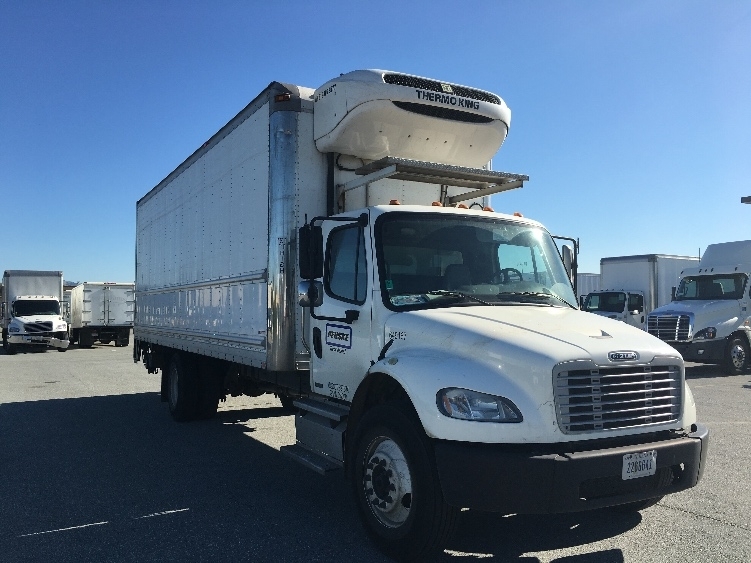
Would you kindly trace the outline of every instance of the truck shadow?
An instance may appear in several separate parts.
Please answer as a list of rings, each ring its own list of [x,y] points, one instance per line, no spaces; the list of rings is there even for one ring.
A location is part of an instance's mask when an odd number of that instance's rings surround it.
[[[0,484],[0,547],[4,561],[351,561],[366,562],[387,560],[374,547],[359,524],[346,482],[336,476],[322,477],[286,458],[275,448],[254,438],[262,432],[271,442],[284,440],[255,420],[288,414],[279,407],[222,411],[215,419],[184,424],[173,423],[156,392],[138,394],[0,404],[0,464],[4,474]],[[483,559],[536,561],[522,554],[580,545],[618,535],[640,524],[640,515],[604,517],[597,513],[557,516],[507,516],[463,511],[456,536],[438,561]],[[598,561],[622,561],[615,552],[604,554]]]

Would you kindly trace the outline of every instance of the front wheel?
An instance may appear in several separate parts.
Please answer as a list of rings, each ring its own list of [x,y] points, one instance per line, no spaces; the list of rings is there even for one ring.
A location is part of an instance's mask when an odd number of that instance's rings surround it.
[[[408,415],[396,406],[383,405],[375,407],[365,414],[357,429],[352,462],[352,491],[360,516],[367,531],[382,550],[390,556],[400,561],[419,561],[430,557],[448,541],[456,528],[458,510],[445,502],[440,485],[430,442],[413,416]]]
[[[738,375],[745,372],[749,363],[749,344],[745,337],[733,337],[730,341],[726,350],[725,365],[726,371],[731,375]]]

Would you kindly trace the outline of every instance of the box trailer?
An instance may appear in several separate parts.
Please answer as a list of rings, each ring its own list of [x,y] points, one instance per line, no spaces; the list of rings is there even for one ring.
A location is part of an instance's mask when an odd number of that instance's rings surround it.
[[[488,196],[522,186],[528,176],[491,170],[489,162],[506,137],[511,112],[500,97],[484,90],[390,71],[366,70],[344,74],[315,89],[274,82],[136,204],[136,307],[133,358],[161,377],[161,397],[177,421],[213,416],[220,400],[228,395],[274,393],[295,412],[296,442],[281,451],[319,473],[340,472],[350,480],[352,495],[365,528],[386,553],[404,560],[422,559],[449,540],[462,508],[519,513],[549,513],[614,506],[636,511],[699,482],[706,455],[708,430],[699,423],[680,355],[669,345],[639,329],[579,310],[572,285],[576,253],[566,244],[559,251],[548,230],[532,219],[493,212]]]
[[[63,275],[61,271],[5,270],[3,278],[3,300],[0,306],[3,348],[7,354],[14,354],[20,349],[35,347],[52,347],[64,353],[69,345],[67,324],[62,316],[61,303],[63,296]]]
[[[616,319],[646,330],[646,315],[656,308],[671,302],[675,290],[683,270],[698,265],[699,257],[680,256],[661,254],[640,255],[602,258],[600,262],[600,289],[589,293],[585,299],[583,310]]]
[[[698,263],[682,271],[674,301],[652,311],[648,317],[648,331],[669,343],[680,352],[685,360],[701,363],[722,365],[728,374],[737,375],[751,370],[751,316],[749,312],[749,277],[751,273],[751,241],[736,241],[709,245]]]
[[[128,345],[133,324],[135,308],[135,283],[95,282],[84,282],[70,289],[70,340],[82,348],[91,347],[97,341],[103,344],[114,342],[115,347]]]

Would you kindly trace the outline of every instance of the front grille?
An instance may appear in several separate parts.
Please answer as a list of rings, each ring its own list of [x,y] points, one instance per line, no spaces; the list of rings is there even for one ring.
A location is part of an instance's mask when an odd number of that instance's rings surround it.
[[[44,322],[25,323],[24,327],[26,333],[31,333],[52,332],[52,321],[46,321]]]
[[[690,317],[687,315],[648,315],[647,327],[650,334],[659,338],[664,341],[688,341],[690,332]]]
[[[558,423],[563,432],[567,434],[602,431],[651,425],[675,421],[679,419],[682,400],[681,372],[679,366],[627,366],[610,368],[578,369],[566,370],[564,365],[564,369],[554,374],[555,400]]]
[[[383,78],[385,83],[389,84],[405,86],[443,93],[452,93],[461,97],[482,101],[498,105],[501,105],[501,99],[497,96],[491,93],[480,90],[464,87],[433,80],[400,74],[385,74]],[[444,86],[450,86],[451,92],[444,91]]]
[[[392,103],[401,109],[415,113],[432,117],[436,117],[455,121],[459,121],[473,123],[488,123],[494,120],[489,117],[444,107],[427,105],[415,103],[393,101]]]

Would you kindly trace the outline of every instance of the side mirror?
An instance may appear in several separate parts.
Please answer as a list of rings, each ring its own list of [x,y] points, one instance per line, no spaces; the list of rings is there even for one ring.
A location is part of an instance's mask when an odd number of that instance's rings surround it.
[[[323,286],[322,282],[315,280],[303,280],[298,285],[298,302],[303,308],[318,307],[323,303]]]
[[[574,257],[574,253],[572,248],[567,245],[562,245],[562,256],[564,267],[570,280],[574,281],[573,280]]]
[[[298,234],[298,258],[300,273],[300,277],[307,280],[317,279],[323,277],[323,239],[321,227],[307,224],[299,229]]]

